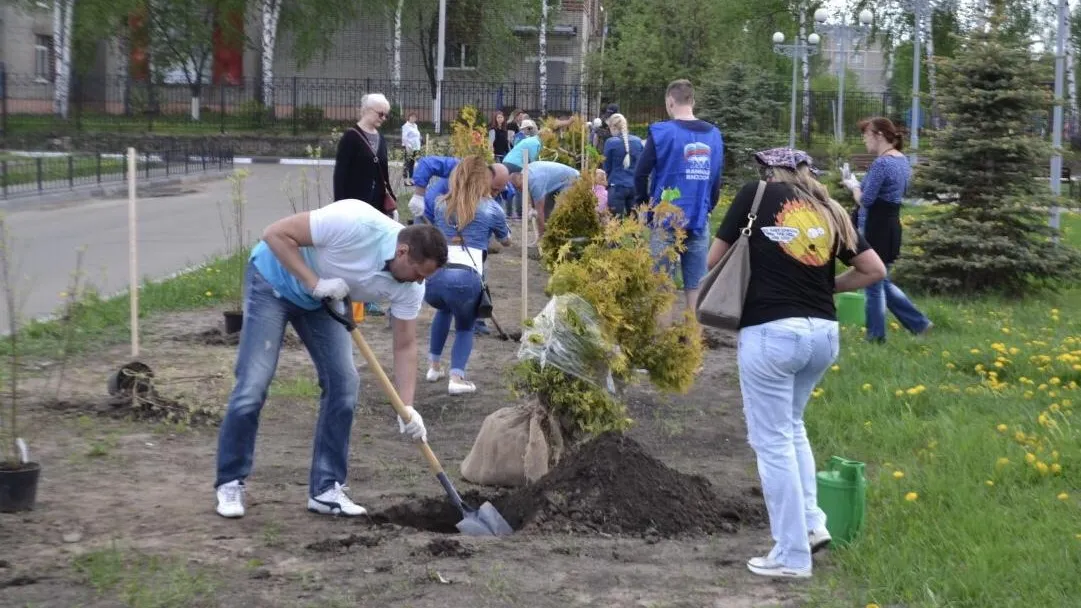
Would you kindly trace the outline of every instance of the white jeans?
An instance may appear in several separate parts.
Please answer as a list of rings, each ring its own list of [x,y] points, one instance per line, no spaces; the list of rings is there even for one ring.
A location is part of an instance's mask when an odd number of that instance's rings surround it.
[[[789,568],[806,568],[812,566],[808,531],[825,525],[826,515],[817,505],[816,492],[815,463],[804,425],[803,414],[813,389],[839,354],[839,330],[837,322],[814,318],[789,318],[740,329],[738,355],[739,374],[750,445],[754,449],[775,545],[769,556]]]

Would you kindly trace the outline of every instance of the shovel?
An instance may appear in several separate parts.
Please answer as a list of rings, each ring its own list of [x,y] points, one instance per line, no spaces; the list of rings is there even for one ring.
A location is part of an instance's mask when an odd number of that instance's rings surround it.
[[[513,530],[496,508],[489,502],[482,504],[479,509],[474,509],[464,504],[462,499],[443,469],[439,461],[426,442],[418,442],[420,450],[452,503],[461,512],[462,520],[455,524],[460,533],[471,536],[496,536],[513,534]],[[339,313],[334,307],[334,302],[328,298],[323,301],[324,306],[330,316],[345,326],[350,333],[354,342],[374,372],[380,384],[398,415],[408,425],[411,417],[391,381],[386,374],[360,332],[352,316],[351,298],[343,299],[345,314]]]

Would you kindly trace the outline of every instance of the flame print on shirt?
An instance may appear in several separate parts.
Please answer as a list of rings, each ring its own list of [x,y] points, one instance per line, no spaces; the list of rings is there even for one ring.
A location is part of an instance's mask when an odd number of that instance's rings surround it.
[[[801,200],[788,199],[775,217],[775,225],[761,228],[763,234],[772,241],[778,243],[787,254],[805,265],[820,267],[828,263],[830,259],[830,235],[827,222],[822,214],[811,204]]]

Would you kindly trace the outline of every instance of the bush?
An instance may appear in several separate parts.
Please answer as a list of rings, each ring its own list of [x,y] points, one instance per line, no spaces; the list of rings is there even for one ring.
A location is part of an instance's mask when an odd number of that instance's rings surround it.
[[[588,138],[588,130],[580,116],[575,116],[567,126],[557,130],[555,119],[550,118],[546,120],[540,135],[542,144],[539,160],[558,162],[577,169],[582,169],[582,151],[583,137]],[[602,158],[600,153],[591,145],[586,144],[586,173],[592,174],[593,169],[599,166]]]
[[[473,155],[478,155],[490,162],[494,161],[494,153],[489,143],[487,131],[483,124],[478,122],[478,115],[475,107],[467,105],[461,108],[459,116],[452,125],[451,146],[453,156],[461,158]]]
[[[323,108],[309,104],[299,108],[298,115],[299,122],[302,128],[307,131],[316,131],[321,130],[325,119],[325,114]]]

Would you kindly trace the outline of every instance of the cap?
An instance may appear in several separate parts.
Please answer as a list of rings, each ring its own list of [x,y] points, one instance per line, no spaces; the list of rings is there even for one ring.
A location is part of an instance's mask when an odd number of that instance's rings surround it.
[[[609,103],[605,110],[604,115],[609,116],[620,112],[618,104],[614,103]]]
[[[785,147],[781,147],[755,152],[754,157],[760,164],[771,167],[784,167],[795,171],[802,164],[806,164],[816,176],[820,173],[814,166],[813,158],[804,151]]]

